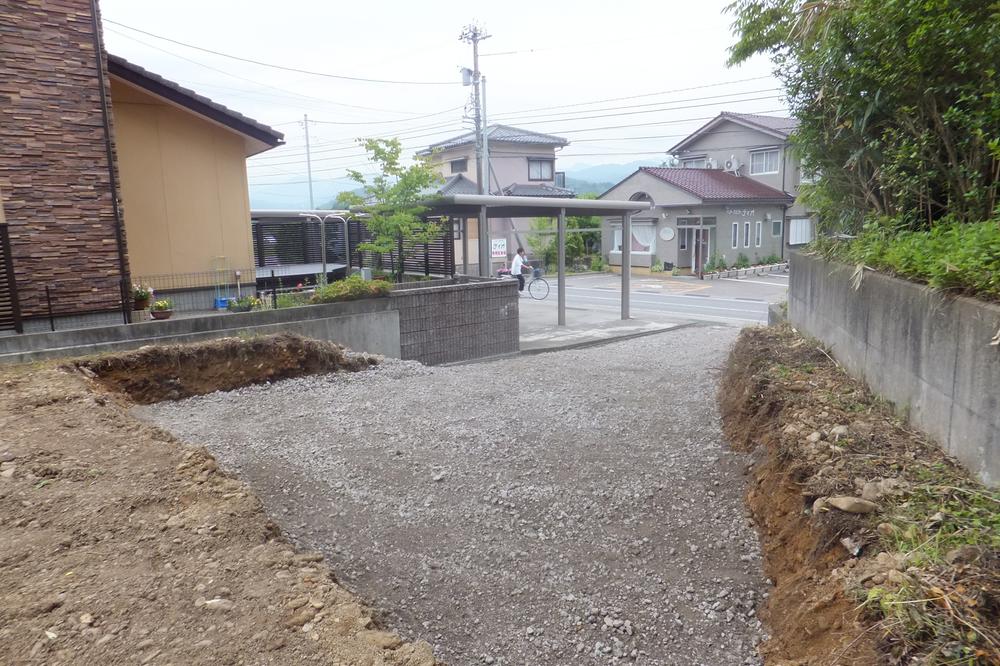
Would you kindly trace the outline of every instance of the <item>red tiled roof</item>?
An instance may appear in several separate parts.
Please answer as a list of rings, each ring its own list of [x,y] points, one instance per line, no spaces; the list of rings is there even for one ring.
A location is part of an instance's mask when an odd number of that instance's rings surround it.
[[[742,177],[717,169],[676,168],[654,167],[640,167],[641,171],[681,189],[697,197],[705,202],[755,202],[792,203],[794,199],[788,194],[748,177]]]

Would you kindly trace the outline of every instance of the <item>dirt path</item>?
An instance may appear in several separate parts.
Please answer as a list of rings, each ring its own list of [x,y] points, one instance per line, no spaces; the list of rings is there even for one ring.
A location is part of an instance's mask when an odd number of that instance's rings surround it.
[[[705,326],[600,347],[476,365],[429,369],[415,364],[391,361],[364,373],[305,378],[135,409],[185,440],[206,445],[225,469],[239,472],[263,500],[268,511],[299,544],[325,553],[344,584],[387,614],[387,622],[407,638],[429,640],[437,656],[450,664],[561,665],[625,663],[683,665],[754,664],[761,633],[755,610],[765,590],[757,538],[746,517],[744,502],[746,457],[729,452],[723,442],[715,402],[716,380],[736,330]]]

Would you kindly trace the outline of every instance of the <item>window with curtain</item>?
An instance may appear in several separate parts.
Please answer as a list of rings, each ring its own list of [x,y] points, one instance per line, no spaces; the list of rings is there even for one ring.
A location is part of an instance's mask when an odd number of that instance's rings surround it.
[[[633,225],[632,229],[631,248],[631,252],[644,253],[652,253],[654,249],[655,237],[655,229],[653,225]]]
[[[554,164],[554,160],[528,158],[529,174],[529,180],[553,180]]]
[[[751,166],[750,171],[751,175],[778,173],[779,169],[779,149],[770,149],[768,150],[757,151],[751,153]]]
[[[622,252],[622,227],[618,227],[613,229],[613,234],[612,245],[611,252]]]

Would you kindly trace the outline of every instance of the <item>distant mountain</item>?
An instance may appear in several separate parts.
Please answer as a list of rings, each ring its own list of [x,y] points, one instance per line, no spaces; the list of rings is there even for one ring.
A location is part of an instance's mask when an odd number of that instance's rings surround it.
[[[309,192],[308,183],[302,181],[301,176],[287,182],[262,185],[250,184],[249,189],[251,209],[307,210],[309,206]],[[318,209],[329,208],[341,192],[354,190],[358,187],[355,181],[345,178],[338,179],[315,179],[313,185],[313,200]]]
[[[605,183],[616,184],[642,166],[657,166],[661,163],[662,159],[650,159],[623,164],[603,164],[570,168],[566,170],[567,184],[572,179],[598,184]],[[599,191],[604,192],[608,187]]]
[[[590,194],[599,195],[608,190],[615,184],[612,182],[593,182],[572,177],[566,176],[566,186],[574,191],[577,195]]]

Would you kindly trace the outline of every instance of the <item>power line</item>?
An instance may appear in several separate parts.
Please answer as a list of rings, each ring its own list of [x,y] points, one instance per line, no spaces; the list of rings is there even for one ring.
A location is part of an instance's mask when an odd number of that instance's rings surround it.
[[[268,84],[262,83],[256,80],[235,74],[184,56],[141,40],[111,28],[106,28],[109,32],[154,50],[158,51],[201,67],[239,80],[248,82],[262,88],[267,88],[285,93],[293,98],[299,98],[316,101],[347,108],[368,111],[390,113],[402,113],[393,109],[386,109],[350,104],[329,99],[307,95]],[[267,95],[266,93],[250,90],[236,89],[254,94]],[[212,87],[226,89],[226,87],[215,84],[197,84]],[[302,122],[297,120],[278,124],[278,125]],[[283,96],[271,95],[271,97],[278,98]]]
[[[678,119],[653,123],[646,123],[596,128],[585,128],[561,133],[601,131],[605,129],[614,129],[675,124],[708,120],[717,116],[708,117],[701,117]],[[567,153],[561,153],[557,156],[567,157],[601,155],[648,154],[667,154],[666,150],[646,153],[631,151],[616,153],[585,153],[581,154]],[[341,159],[353,159],[366,157],[367,153],[354,154],[323,158],[315,161],[328,162]],[[319,172],[327,173],[351,167],[346,166],[333,166]],[[771,110],[755,111],[754,113],[761,114],[774,113],[782,110],[777,108]],[[732,148],[754,148],[762,146],[761,145],[732,146]],[[303,160],[294,160],[280,164],[303,164]],[[247,165],[261,167],[280,166],[267,164],[265,165]],[[611,139],[590,139],[593,140],[606,141]],[[496,155],[503,154],[503,151],[497,151]],[[689,136],[684,134],[679,136]]]
[[[638,111],[624,111],[649,105],[650,104],[628,105],[594,110],[601,111],[623,110],[624,112],[599,115],[570,117],[557,119],[526,121],[516,121],[520,125],[526,125],[552,123],[559,121],[573,121],[661,112],[720,105],[774,99],[781,96],[767,96],[750,98],[719,100],[720,97],[732,97],[736,95],[751,94],[758,91],[752,91],[745,93],[733,93],[725,95],[690,98],[684,101],[716,100],[710,103],[690,105],[662,107]],[[452,127],[451,123],[443,123],[409,128],[404,132],[411,132],[429,129]],[[293,155],[285,151],[283,154],[265,156],[259,159],[283,159]],[[349,145],[345,148],[331,148],[325,151],[316,151],[316,153],[336,152],[353,149],[354,145]],[[441,131],[421,136],[430,136],[447,133],[454,130]],[[567,112],[563,115],[586,113],[590,111]],[[415,136],[408,136],[400,135],[395,138],[418,138]],[[382,135],[377,138],[390,138],[394,135]],[[563,134],[572,132],[563,130],[558,133]],[[710,118],[700,118],[696,120],[705,120]]]
[[[368,83],[407,85],[459,85],[459,81],[410,81],[378,79],[327,73],[285,66],[233,55],[184,42],[163,36],[124,24],[108,19],[103,19],[103,23],[109,23],[158,39],[192,49],[238,61],[279,70],[334,79]]]
[[[676,93],[721,86],[773,78],[769,76],[762,76],[696,86],[635,95],[603,99],[586,102],[581,102],[543,107],[539,107],[518,111],[495,114],[498,115],[509,115],[515,113],[522,113],[537,111],[543,111],[555,109],[567,108],[575,106],[585,106],[607,102],[622,101],[647,97]]]
[[[427,114],[405,118],[392,120],[356,122],[349,122],[331,121],[315,120],[309,121],[315,124],[334,125],[366,125],[385,124],[405,122],[427,118],[453,112],[465,108],[465,104],[459,106]]]

